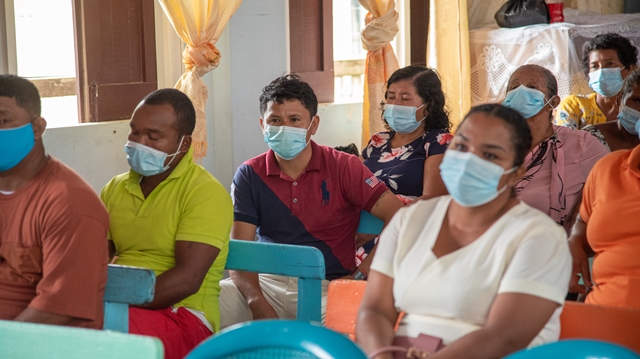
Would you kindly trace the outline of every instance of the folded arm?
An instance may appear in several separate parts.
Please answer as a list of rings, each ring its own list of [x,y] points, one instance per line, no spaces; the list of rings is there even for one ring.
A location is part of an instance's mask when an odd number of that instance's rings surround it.
[[[431,356],[432,359],[461,358],[501,358],[518,350],[525,349],[543,328],[559,305],[558,303],[536,296],[518,293],[502,293],[497,296],[490,309],[487,321],[483,327],[462,337]]]
[[[177,240],[175,243],[175,266],[158,276],[156,280],[156,284],[155,293],[153,301],[142,306],[148,309],[157,309],[169,307],[194,294],[199,290],[206,275],[220,252],[220,249],[208,244],[196,242]]]

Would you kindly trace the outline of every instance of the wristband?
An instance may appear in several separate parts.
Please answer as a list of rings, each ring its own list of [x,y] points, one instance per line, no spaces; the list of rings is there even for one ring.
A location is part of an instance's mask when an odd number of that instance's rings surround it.
[[[356,268],[351,274],[352,279],[357,280],[366,280],[368,276],[368,274],[366,271],[361,268]]]

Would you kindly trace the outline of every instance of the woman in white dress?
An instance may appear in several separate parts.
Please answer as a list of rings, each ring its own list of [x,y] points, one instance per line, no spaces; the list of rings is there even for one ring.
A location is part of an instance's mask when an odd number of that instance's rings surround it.
[[[416,337],[420,334],[441,338],[445,347],[428,358],[498,358],[527,347],[557,340],[560,332],[559,315],[567,292],[571,268],[571,259],[564,230],[545,214],[516,199],[512,190],[524,174],[523,160],[531,145],[531,133],[524,118],[516,111],[496,104],[473,107],[459,127],[440,166],[442,177],[450,195],[419,202],[399,210],[381,236],[357,322],[356,331],[357,340],[369,355],[393,342],[395,336]],[[405,313],[395,333],[394,327],[400,311]],[[382,353],[375,358],[392,358],[391,353]]]

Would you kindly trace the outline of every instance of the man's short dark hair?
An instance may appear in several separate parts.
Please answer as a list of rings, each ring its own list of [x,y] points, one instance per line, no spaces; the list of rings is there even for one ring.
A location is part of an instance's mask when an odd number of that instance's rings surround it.
[[[143,103],[149,105],[160,105],[167,104],[171,105],[176,116],[176,128],[180,137],[184,135],[192,135],[195,128],[196,120],[196,116],[194,107],[188,96],[179,90],[171,88],[167,88],[157,90],[149,94],[143,99]]]
[[[0,76],[0,97],[14,98],[18,106],[26,110],[31,117],[39,117],[41,114],[41,101],[38,89],[37,89],[33,83],[26,79],[15,75],[5,74]]]
[[[583,55],[582,64],[585,69],[589,71],[589,59],[591,51],[602,50],[607,50],[611,49],[616,51],[619,60],[625,68],[629,69],[631,65],[637,66],[637,62],[638,50],[627,38],[615,33],[608,33],[604,34],[601,34],[595,37],[586,44],[583,51]]]
[[[299,100],[302,104],[309,112],[311,117],[317,115],[318,100],[313,90],[308,83],[304,82],[299,76],[292,74],[288,74],[277,78],[264,88],[260,97],[260,111],[262,116],[266,112],[267,106],[270,101],[280,104],[285,100]]]

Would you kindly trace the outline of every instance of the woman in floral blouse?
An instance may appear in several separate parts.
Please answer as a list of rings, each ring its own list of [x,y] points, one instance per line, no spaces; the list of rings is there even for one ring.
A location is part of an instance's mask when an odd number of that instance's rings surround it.
[[[380,180],[385,182],[388,188],[407,203],[414,201],[418,197],[425,199],[448,194],[440,176],[439,167],[448,144],[452,137],[449,131],[451,125],[445,105],[445,98],[439,76],[433,69],[417,66],[408,66],[394,72],[388,80],[383,115],[383,119],[388,131],[374,134],[366,148],[362,152],[364,163]]]

